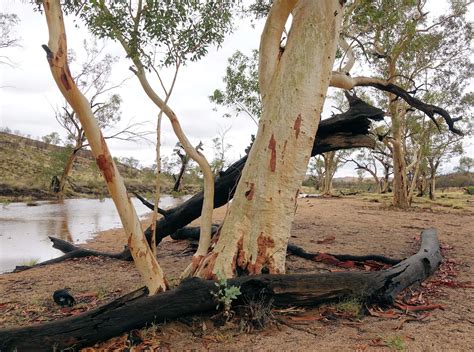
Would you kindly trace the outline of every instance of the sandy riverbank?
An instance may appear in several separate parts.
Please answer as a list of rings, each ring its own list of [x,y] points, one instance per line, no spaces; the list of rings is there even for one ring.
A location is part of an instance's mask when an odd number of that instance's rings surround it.
[[[389,319],[379,317],[319,319],[295,322],[288,325],[274,324],[259,332],[243,333],[233,324],[215,328],[207,316],[160,324],[141,332],[147,340],[154,338],[162,350],[205,349],[219,350],[372,351],[408,350],[413,351],[461,351],[474,350],[474,304],[472,288],[453,288],[441,285],[422,293],[426,302],[444,305],[444,310],[430,311],[424,319],[409,321],[408,317]],[[374,253],[395,257],[405,257],[415,253],[418,245],[416,239],[423,228],[437,227],[446,256],[451,264],[453,282],[462,283],[472,280],[474,272],[474,246],[472,239],[474,229],[473,202],[459,210],[440,207],[402,211],[392,209],[383,204],[355,198],[307,198],[298,200],[298,208],[292,232],[291,242],[315,252],[362,254]],[[70,315],[70,311],[60,310],[51,299],[52,291],[69,286],[79,303],[73,312],[89,309],[141,286],[140,278],[132,263],[100,258],[86,258],[12,274],[0,275],[0,327],[26,325]],[[159,248],[158,256],[170,282],[175,284],[180,273],[189,262],[192,254],[186,241],[175,242],[167,238]],[[122,229],[104,231],[84,246],[104,251],[120,251],[126,241]],[[289,273],[333,270],[337,268],[288,256],[287,269]],[[100,345],[103,350],[124,349],[124,336]],[[221,222],[226,211],[225,207],[215,210],[214,221]],[[320,315],[323,307],[297,314],[314,317]],[[150,221],[143,221],[143,227],[147,226]],[[401,319],[408,319],[405,323],[401,325]]]

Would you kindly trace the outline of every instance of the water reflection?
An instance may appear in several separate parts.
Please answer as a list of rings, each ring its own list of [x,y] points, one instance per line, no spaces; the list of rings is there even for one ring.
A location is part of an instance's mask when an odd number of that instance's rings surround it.
[[[11,271],[16,265],[25,264],[32,260],[44,261],[62,255],[62,253],[52,247],[48,236],[54,236],[75,243],[83,243],[94,236],[97,232],[121,226],[120,218],[111,199],[100,200],[92,199],[71,199],[60,202],[42,201],[36,206],[28,206],[24,203],[12,203],[7,206],[0,207],[0,272]],[[185,199],[168,196],[161,196],[160,207],[165,208],[174,206]],[[132,201],[139,216],[142,217],[150,211],[133,197]]]

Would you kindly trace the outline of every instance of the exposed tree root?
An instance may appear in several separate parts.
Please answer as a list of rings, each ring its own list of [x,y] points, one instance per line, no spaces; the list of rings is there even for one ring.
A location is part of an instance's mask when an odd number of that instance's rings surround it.
[[[52,349],[77,348],[88,346],[120,334],[152,323],[176,318],[185,315],[215,310],[216,302],[213,293],[216,289],[214,282],[194,278],[185,281],[176,289],[148,297],[145,288],[135,291],[109,303],[80,315],[42,324],[18,328],[9,328],[0,330],[0,351],[24,350],[48,351]],[[356,297],[364,302],[373,302],[391,304],[399,293],[411,285],[420,283],[433,273],[441,262],[440,249],[436,230],[423,230],[421,237],[421,247],[418,253],[406,259],[389,269],[375,272],[347,272],[283,275],[267,275],[249,276],[228,280],[228,286],[239,286],[242,293],[240,300],[264,299],[271,300],[275,307],[294,306],[312,306],[322,303],[352,297]]]

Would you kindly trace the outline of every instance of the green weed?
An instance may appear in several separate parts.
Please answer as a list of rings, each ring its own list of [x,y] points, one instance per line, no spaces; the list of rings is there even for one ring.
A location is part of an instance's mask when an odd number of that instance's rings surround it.
[[[385,342],[386,342],[387,346],[388,347],[395,350],[400,351],[405,351],[408,349],[407,348],[404,341],[402,337],[398,336],[394,336],[394,337],[387,338]]]

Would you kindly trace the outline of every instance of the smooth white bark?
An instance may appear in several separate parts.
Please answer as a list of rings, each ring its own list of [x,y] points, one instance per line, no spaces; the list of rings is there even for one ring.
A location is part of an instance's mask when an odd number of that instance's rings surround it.
[[[263,111],[257,135],[247,161],[214,250],[205,260],[197,274],[202,277],[231,277],[241,271],[251,274],[257,274],[262,272],[281,273],[285,271],[286,250],[300,185],[305,174],[331,75],[337,45],[342,14],[342,6],[338,0],[326,0],[320,1],[302,0],[292,9],[293,1],[276,1],[271,9],[262,37],[259,77],[263,99]],[[284,24],[290,12],[294,15],[284,53],[279,52],[279,42]]]
[[[44,0],[43,4],[49,31],[49,40],[47,49],[49,62],[52,74],[61,92],[76,113],[83,127],[93,155],[96,159],[99,168],[107,184],[108,189],[117,209],[125,231],[128,237],[128,245],[142,279],[149,290],[150,294],[166,290],[166,283],[163,272],[146,241],[139,220],[118,170],[109,151],[106,143],[97,122],[94,117],[89,102],[76,86],[68,67],[66,34],[59,0]]]

